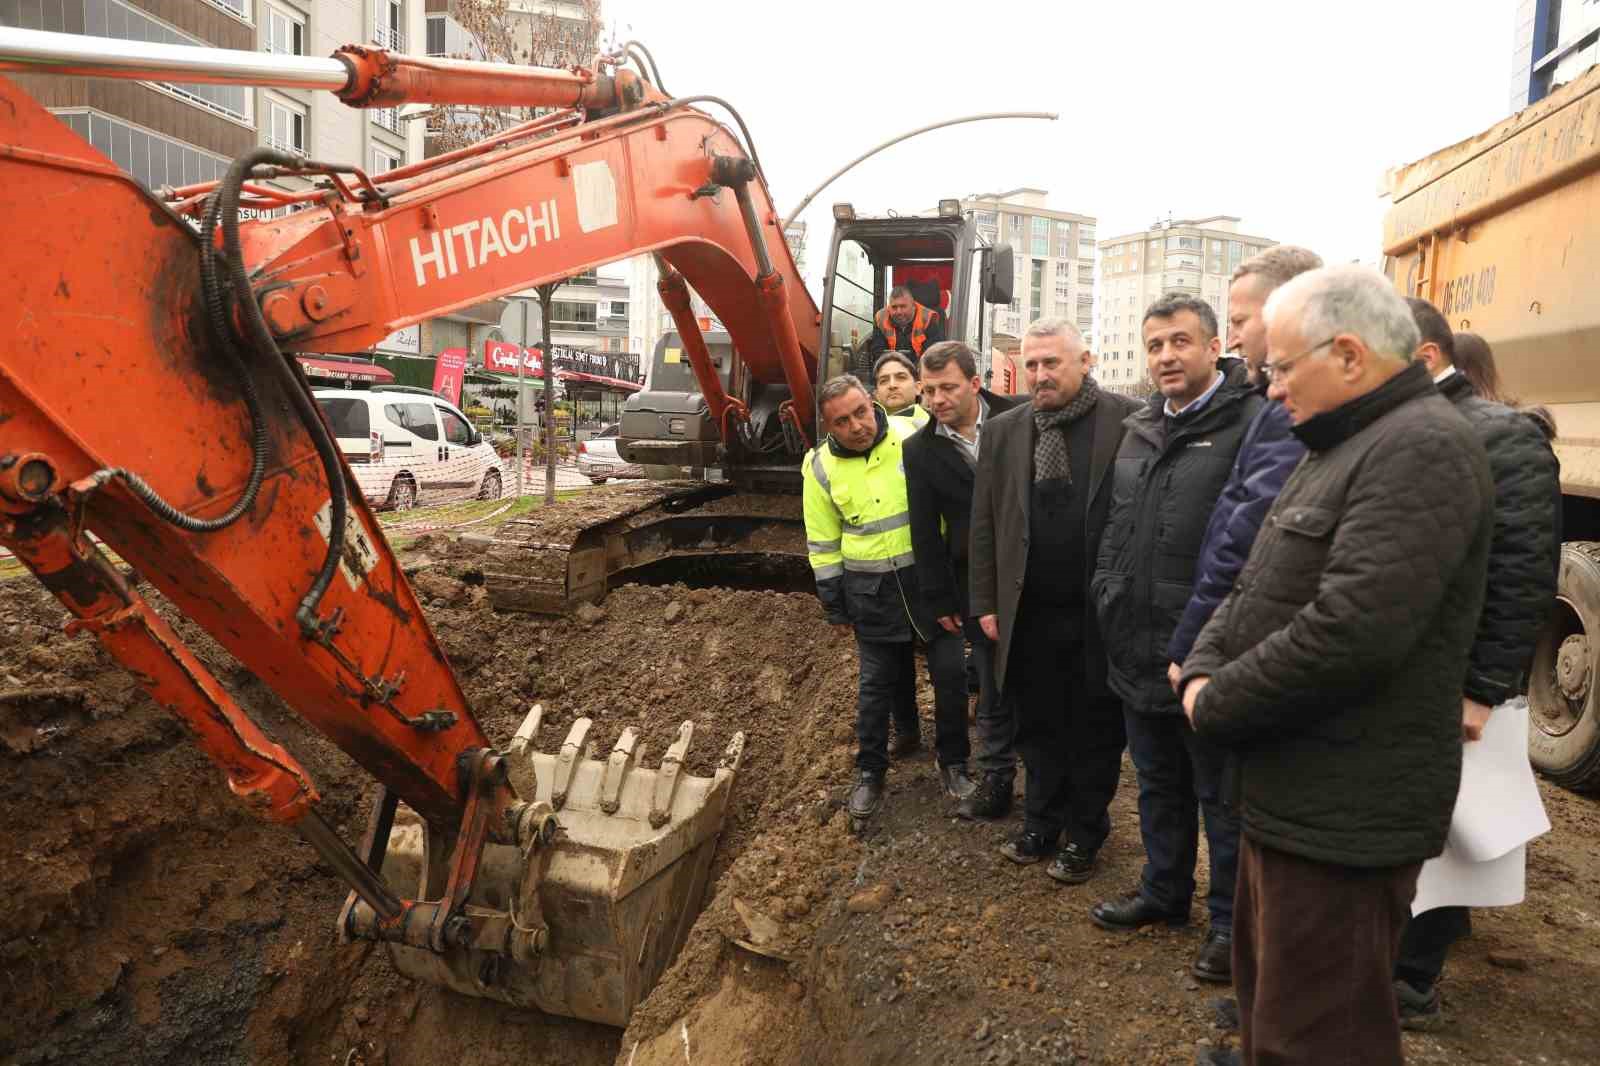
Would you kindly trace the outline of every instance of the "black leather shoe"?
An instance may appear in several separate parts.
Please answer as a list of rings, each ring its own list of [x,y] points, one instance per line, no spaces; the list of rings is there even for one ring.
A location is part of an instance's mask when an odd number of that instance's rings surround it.
[[[922,747],[919,734],[913,733],[897,733],[888,745],[888,754],[891,759],[899,760],[918,753]]]
[[[1231,997],[1216,997],[1209,1002],[1213,1015],[1214,1024],[1223,1032],[1238,1032],[1240,1028],[1239,1006],[1237,1000]]]
[[[861,820],[871,817],[881,806],[884,793],[884,774],[870,771],[860,771],[847,803],[847,813],[853,819]]]
[[[1239,1051],[1232,1049],[1223,1049],[1209,1046],[1197,1049],[1196,1060],[1197,1066],[1242,1066],[1243,1061]]]
[[[1096,863],[1097,851],[1090,850],[1070,842],[1061,848],[1046,870],[1047,874],[1054,879],[1065,884],[1082,884],[1092,877]]]
[[[939,776],[944,790],[950,797],[959,801],[965,800],[973,794],[977,786],[969,774],[965,763],[954,763],[939,766]]]
[[[1053,849],[1053,843],[1040,834],[1025,831],[1000,847],[1001,854],[1011,861],[1020,865],[1030,865],[1038,862],[1047,857]]]
[[[988,772],[983,775],[972,794],[962,800],[957,809],[958,817],[971,820],[995,820],[1003,818],[1010,812],[1013,803],[1014,777],[1011,773]]]
[[[1132,931],[1147,925],[1162,924],[1175,927],[1186,926],[1190,918],[1187,907],[1180,911],[1163,910],[1136,891],[1118,899],[1099,903],[1090,910],[1091,921],[1102,928],[1115,931]]]
[[[1207,933],[1191,967],[1191,973],[1198,979],[1219,983],[1231,983],[1231,933],[1212,929]]]

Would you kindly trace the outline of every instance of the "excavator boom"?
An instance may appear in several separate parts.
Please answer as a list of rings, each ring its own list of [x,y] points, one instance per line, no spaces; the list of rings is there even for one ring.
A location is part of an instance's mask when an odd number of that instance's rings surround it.
[[[555,757],[535,751],[538,708],[505,751],[487,738],[300,376],[293,351],[361,351],[400,326],[638,253],[654,253],[666,267],[663,290],[692,284],[729,328],[752,379],[786,387],[785,439],[810,440],[817,325],[757,166],[729,132],[702,112],[601,61],[590,70],[546,71],[421,60],[353,46],[326,61],[295,60],[278,69],[283,78],[322,78],[349,103],[376,107],[414,100],[566,107],[474,146],[373,179],[356,168],[259,149],[236,161],[223,182],[150,195],[4,76],[0,83],[0,232],[29,254],[0,263],[0,314],[11,328],[0,362],[0,538],[157,700],[181,718],[239,795],[262,815],[295,826],[351,886],[339,933],[384,941],[404,972],[510,1002],[621,1025],[681,945],[701,893],[743,747],[738,737],[712,779],[679,774],[693,728],[687,723],[658,770],[640,767],[638,737],[626,730],[604,764],[588,757],[587,720],[580,720]],[[318,818],[311,775],[245,715],[140,592],[143,578],[382,783],[365,840],[352,850]],[[279,58],[148,46],[0,29],[0,70],[249,82]],[[748,410],[718,387],[713,403],[731,440],[741,434]],[[239,222],[240,206],[294,206],[272,220]],[[320,182],[304,192],[267,184],[290,175]]]

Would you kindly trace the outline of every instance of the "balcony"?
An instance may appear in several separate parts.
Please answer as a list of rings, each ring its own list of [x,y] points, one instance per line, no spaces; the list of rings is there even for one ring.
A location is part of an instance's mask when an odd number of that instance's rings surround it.
[[[403,132],[397,108],[381,108],[372,110],[372,119],[375,124],[399,136]]]
[[[404,33],[398,30],[380,26],[374,29],[373,40],[380,47],[391,51],[404,53],[405,49],[405,38]]]

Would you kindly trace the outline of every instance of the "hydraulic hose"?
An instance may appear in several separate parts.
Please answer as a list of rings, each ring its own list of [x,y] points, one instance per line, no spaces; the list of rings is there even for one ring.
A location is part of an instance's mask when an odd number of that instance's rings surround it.
[[[257,148],[234,160],[222,184],[219,210],[223,237],[223,252],[237,310],[249,343],[260,356],[265,356],[284,387],[320,458],[330,492],[330,524],[327,553],[311,587],[301,599],[295,618],[307,635],[316,634],[324,627],[315,614],[336,572],[343,546],[348,512],[348,504],[339,453],[301,375],[281,353],[261,311],[246,271],[239,239],[239,201],[244,180],[254,166],[262,163],[292,169],[308,165],[301,159],[270,148]]]
[[[210,200],[201,228],[201,275],[212,345],[233,367],[250,421],[251,466],[243,492],[228,510],[216,518],[204,519],[185,513],[167,501],[139,475],[124,467],[104,468],[91,475],[91,486],[97,488],[114,479],[122,481],[131,493],[163,520],[187,532],[208,533],[226,528],[249,511],[257,499],[266,468],[268,433],[256,385],[226,326],[226,293],[216,275],[214,235],[221,199],[214,193]]]

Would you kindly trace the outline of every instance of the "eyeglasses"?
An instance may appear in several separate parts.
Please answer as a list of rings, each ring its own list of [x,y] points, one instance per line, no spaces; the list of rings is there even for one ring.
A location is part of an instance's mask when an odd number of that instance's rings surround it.
[[[1275,363],[1263,363],[1259,370],[1263,380],[1269,383],[1275,380],[1282,380],[1294,365],[1337,339],[1336,335],[1327,339],[1286,360],[1280,360]]]

